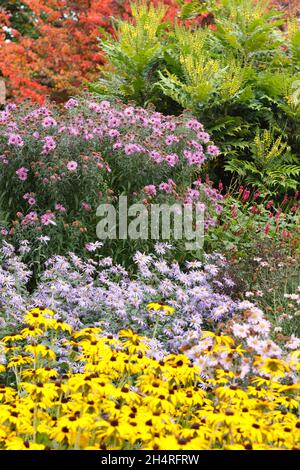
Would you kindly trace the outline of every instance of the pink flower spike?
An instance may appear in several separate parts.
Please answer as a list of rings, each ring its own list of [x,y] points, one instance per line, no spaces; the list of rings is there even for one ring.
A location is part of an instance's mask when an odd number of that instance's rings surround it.
[[[245,189],[243,193],[242,200],[243,204],[244,203],[248,200],[250,195],[250,191],[247,189]]]

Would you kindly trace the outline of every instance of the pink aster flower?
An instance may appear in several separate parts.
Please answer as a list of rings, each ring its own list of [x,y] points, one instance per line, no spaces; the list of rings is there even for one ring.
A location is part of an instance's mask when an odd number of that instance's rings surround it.
[[[15,110],[17,107],[18,106],[14,103],[8,103],[5,107],[5,111],[8,112]]]
[[[111,138],[116,138],[120,136],[120,132],[116,129],[110,129],[108,133]]]
[[[34,197],[30,197],[28,200],[28,204],[31,206],[35,205],[36,203],[36,199]]]
[[[179,141],[179,138],[177,136],[173,135],[168,135],[165,140],[166,145],[168,145],[168,146],[173,144],[174,143]]]
[[[191,119],[186,123],[186,127],[195,131],[198,131],[203,129],[203,125],[198,121],[195,119]]]
[[[106,111],[111,108],[109,107],[111,106],[109,101],[104,100],[100,103],[99,107],[101,112],[102,111]]]
[[[7,121],[8,120],[10,116],[9,112],[5,111],[1,111],[0,114],[0,122],[4,122],[3,123]]]
[[[66,212],[66,208],[61,204],[60,203],[56,203],[55,206],[55,210],[59,211],[60,212]]]
[[[210,140],[210,135],[208,133],[204,132],[200,132],[197,134],[197,138],[201,141],[205,143],[209,142]]]
[[[113,146],[114,151],[115,150],[118,150],[122,148],[123,146],[124,145],[120,142],[116,142]]]
[[[46,136],[44,139],[44,143],[43,147],[42,154],[48,154],[48,153],[56,148],[56,143],[52,136]]]
[[[172,179],[169,179],[168,182],[163,182],[159,185],[159,189],[167,193],[172,193],[174,188],[176,187],[176,185]]]
[[[38,221],[38,216],[36,212],[32,211],[28,213],[22,221],[22,225],[25,225],[32,224]]]
[[[214,145],[209,145],[207,148],[207,153],[210,155],[214,156],[218,156],[220,153],[220,151],[218,147]]]
[[[178,161],[179,159],[179,158],[177,154],[170,154],[165,157],[165,161],[167,162],[169,166],[174,167]]]
[[[78,106],[78,101],[76,99],[72,98],[71,98],[65,103],[64,107],[67,109],[71,109]]]
[[[150,152],[150,156],[152,160],[153,160],[157,163],[161,163],[163,159],[161,155],[158,151],[153,150],[153,151]]]
[[[82,202],[81,206],[83,210],[87,211],[87,212],[91,211],[91,207],[90,204],[86,203],[87,202]]]
[[[126,117],[130,117],[134,115],[134,109],[131,105],[130,107],[125,108],[123,112]]]
[[[125,151],[126,155],[131,155],[135,153],[137,153],[142,151],[142,147],[140,145],[132,143],[133,144],[129,144],[125,145]]]
[[[116,128],[120,126],[121,124],[121,122],[119,118],[115,116],[111,116],[108,121],[108,123],[107,123],[109,128]]]

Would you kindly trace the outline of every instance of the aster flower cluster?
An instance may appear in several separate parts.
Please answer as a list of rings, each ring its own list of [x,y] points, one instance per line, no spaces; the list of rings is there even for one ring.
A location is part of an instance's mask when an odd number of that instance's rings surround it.
[[[295,354],[280,359],[251,354],[231,336],[204,331],[201,338],[202,355],[215,359],[208,372],[205,364],[197,364],[185,354],[167,354],[159,360],[153,358],[144,335],[138,335],[130,329],[119,331],[118,335],[104,334],[100,328],[94,327],[73,331],[69,324],[55,319],[55,313],[49,309],[34,308],[25,314],[22,327],[17,334],[4,337],[1,343],[2,363],[0,367],[0,378],[8,372],[15,376],[15,385],[0,384],[0,448],[6,450],[51,450],[76,449],[95,450],[114,449],[185,450],[232,449],[236,450],[299,449],[300,425],[296,412],[299,406],[299,384],[291,379],[298,367]],[[59,363],[56,345],[59,338],[63,338],[62,345],[70,359],[67,369]],[[247,382],[239,371],[239,362],[247,360],[248,368],[254,368],[255,372]],[[220,366],[226,355],[228,359],[226,365]],[[82,370],[76,369],[79,361]]]

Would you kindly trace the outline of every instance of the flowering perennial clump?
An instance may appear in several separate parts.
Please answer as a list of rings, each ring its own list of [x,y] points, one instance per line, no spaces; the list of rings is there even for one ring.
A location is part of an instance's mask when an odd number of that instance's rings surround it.
[[[210,337],[212,341],[201,354],[217,356],[230,355],[232,366],[220,369],[217,361],[212,374],[208,374],[184,354],[169,354],[159,361],[152,357],[145,337],[137,335],[131,330],[121,330],[118,335],[104,335],[100,328],[92,327],[73,332],[71,326],[55,319],[54,311],[44,308],[36,308],[27,312],[24,318],[24,325],[18,334],[4,337],[1,344],[2,358],[1,373],[14,372],[15,386],[0,385],[0,447],[4,449],[224,449],[239,449],[298,448],[300,435],[300,423],[295,412],[300,404],[297,395],[299,385],[287,379],[297,367],[296,354],[289,355],[286,360],[253,356],[248,359],[257,371],[245,385],[241,385],[240,376],[234,366],[247,352],[231,337],[203,331],[203,338]],[[67,351],[71,360],[67,368],[59,360],[55,345],[58,335],[62,340],[62,347]]]

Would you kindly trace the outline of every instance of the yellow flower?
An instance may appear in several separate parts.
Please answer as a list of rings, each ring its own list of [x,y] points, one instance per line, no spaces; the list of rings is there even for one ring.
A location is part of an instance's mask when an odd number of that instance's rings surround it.
[[[73,336],[74,338],[87,337],[87,339],[94,340],[97,338],[97,334],[98,335],[103,331],[99,328],[91,327],[87,328],[84,328],[79,331],[74,333]]]
[[[135,333],[130,329],[126,330],[122,330],[118,333],[120,338],[125,338],[128,340],[124,342],[123,343],[123,349],[128,351],[130,355],[131,354],[140,353],[144,353],[146,352],[148,348],[146,344],[143,341],[144,338]]]
[[[58,375],[58,371],[51,369],[47,370],[44,368],[39,368],[35,369],[28,369],[24,370],[21,372],[21,376],[26,379],[30,379],[38,381],[48,381],[51,379],[55,379]]]
[[[41,444],[38,444],[27,441],[25,441],[20,437],[15,436],[7,440],[5,444],[5,448],[8,450],[44,450],[45,446]]]
[[[70,325],[61,321],[57,320],[56,320],[54,321],[53,321],[52,325],[51,325],[54,330],[62,331],[66,331],[70,334],[72,333],[72,329]]]
[[[28,312],[26,319],[26,326],[22,331],[22,347],[1,347],[1,355],[8,365],[16,375],[16,386],[8,387],[0,383],[0,442],[3,449],[33,450],[44,448],[44,442],[52,449],[132,449],[136,448],[156,450],[252,449],[257,450],[298,448],[300,440],[300,424],[296,412],[299,406],[299,384],[292,383],[290,375],[295,375],[295,357],[289,354],[288,364],[282,359],[263,358],[255,356],[249,351],[245,351],[228,336],[205,332],[200,341],[207,341],[207,351],[201,349],[201,354],[212,362],[209,367],[194,365],[203,358],[199,355],[194,363],[185,353],[165,355],[160,361],[145,354],[145,338],[129,329],[120,331],[116,336],[105,336],[99,329],[86,328],[74,334],[71,341],[66,340],[64,354],[70,352],[68,363],[70,367],[65,374],[59,357],[48,347],[38,340],[42,330],[57,327],[57,321],[49,314],[39,310],[29,319],[33,324],[28,327]],[[249,385],[240,378],[241,356],[245,353],[245,363],[259,370],[262,376],[252,377]],[[67,339],[70,331],[67,324],[63,324],[63,328],[58,327]],[[32,345],[32,331],[39,333]],[[20,351],[25,351],[30,357],[22,355]],[[72,372],[72,357],[75,362]],[[229,355],[231,362],[227,363]]]
[[[25,328],[22,330],[21,331],[22,339],[26,339],[28,337],[37,338],[35,337],[41,336],[45,333],[39,328],[32,326],[28,326],[30,327]]]
[[[54,312],[51,310],[46,308],[40,307],[36,307],[31,309],[26,313],[34,315],[35,314],[43,315],[47,315],[51,317],[55,316],[54,315]]]
[[[76,439],[76,431],[72,430],[71,426],[67,426],[64,421],[57,426],[56,426],[50,434],[51,439],[55,439],[56,441],[60,443],[64,441],[65,441],[70,444],[74,443]]]

